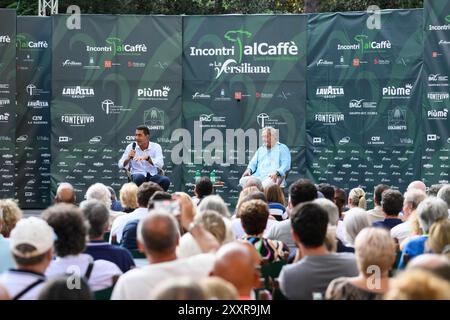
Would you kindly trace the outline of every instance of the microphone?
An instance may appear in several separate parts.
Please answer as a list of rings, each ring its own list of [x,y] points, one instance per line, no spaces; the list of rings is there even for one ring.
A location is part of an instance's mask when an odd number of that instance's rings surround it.
[[[132,147],[133,152],[136,148],[136,142],[133,142]],[[135,157],[131,157],[131,159],[129,160],[131,160]]]

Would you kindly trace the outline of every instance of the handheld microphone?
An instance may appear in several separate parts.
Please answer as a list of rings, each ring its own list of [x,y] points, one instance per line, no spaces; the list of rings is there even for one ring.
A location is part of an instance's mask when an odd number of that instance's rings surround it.
[[[132,147],[133,152],[136,148],[136,142],[133,142]],[[131,157],[131,159],[130,160],[134,158],[135,157]]]

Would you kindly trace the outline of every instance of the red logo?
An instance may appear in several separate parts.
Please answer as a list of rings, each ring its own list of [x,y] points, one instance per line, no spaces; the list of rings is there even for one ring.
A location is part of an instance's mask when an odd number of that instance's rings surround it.
[[[438,52],[433,51],[432,53],[432,57],[435,58],[438,56]]]
[[[235,92],[234,96],[236,100],[241,100],[242,96],[242,92],[238,91],[239,92]]]
[[[360,65],[360,60],[358,58],[354,58],[356,59],[353,59],[353,66],[355,67],[359,67]]]
[[[375,66],[377,64],[379,64],[379,60],[376,58],[375,57],[374,62]]]
[[[104,67],[107,68],[111,68],[112,66],[112,61],[108,60],[104,61]]]
[[[256,92],[256,98],[260,98],[261,96],[261,92]]]

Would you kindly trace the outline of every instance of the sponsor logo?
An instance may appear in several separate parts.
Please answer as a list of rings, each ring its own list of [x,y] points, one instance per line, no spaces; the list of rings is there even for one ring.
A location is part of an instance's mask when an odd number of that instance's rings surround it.
[[[9,35],[0,35],[0,43],[11,43],[11,39]]]
[[[144,68],[146,67],[146,63],[142,62],[128,61],[127,64],[128,68]]]
[[[26,92],[27,92],[29,96],[38,96],[42,94],[47,94],[50,92],[37,88],[34,84],[30,84],[26,86]]]
[[[316,96],[319,97],[327,99],[333,99],[340,96],[344,96],[344,88],[340,86],[323,86],[316,88]]]
[[[339,145],[343,145],[349,143],[350,141],[350,137],[346,136],[348,137],[344,137],[340,139],[338,143]]]
[[[78,127],[83,127],[87,124],[91,124],[95,122],[95,117],[91,115],[87,114],[76,114],[72,115],[62,115],[61,118],[61,122],[69,124],[71,126],[75,127],[80,126]]]
[[[102,102],[101,107],[102,109],[107,115],[112,114],[118,114],[123,111],[130,111],[131,109],[122,107],[124,106],[118,106],[111,100],[107,99],[103,101]]]
[[[383,99],[393,99],[397,98],[406,99],[404,98],[409,99],[410,97],[413,86],[411,84],[407,84],[403,87],[399,87],[393,86],[383,87],[382,90]]]
[[[406,119],[406,110],[402,108],[398,107],[397,107],[392,110],[388,112],[388,130],[407,130]]]
[[[33,116],[32,117],[32,121],[28,121],[28,124],[41,125],[47,125],[48,123],[48,121],[43,119],[45,118],[41,115],[35,115]]]
[[[370,145],[384,145],[384,140],[383,142],[380,136],[372,136],[369,142],[367,143]]]
[[[211,67],[213,67],[216,74],[215,79],[217,79],[223,74],[270,74],[271,70],[269,66],[255,66],[250,63],[239,63],[234,59],[228,59],[224,62],[215,62],[210,64]]]
[[[367,35],[363,34],[359,34],[354,37],[356,43],[352,44],[337,44],[337,50],[340,51],[344,50],[345,51],[359,51],[362,55],[366,52],[383,52],[387,50],[392,48],[392,44],[389,40],[385,40],[377,42],[378,41],[371,41]]]
[[[196,91],[192,97],[193,100],[200,99],[210,99],[211,97],[211,95],[197,92]]]
[[[79,62],[71,60],[66,59],[63,63],[62,61],[62,66],[65,67],[80,67],[82,66],[82,62]]]
[[[163,86],[161,89],[143,88],[138,89],[137,93],[138,97],[138,100],[168,100],[168,96],[171,89],[169,86]]]
[[[272,93],[256,92],[255,95],[256,98],[261,99],[269,99],[273,98],[273,94]]]
[[[409,145],[413,144],[413,139],[409,138],[400,138],[400,143],[405,145]]]
[[[438,135],[434,134],[427,134],[427,141],[436,141],[440,139],[440,137]]]
[[[145,44],[136,44],[132,45],[123,43],[122,39],[115,37],[108,37],[105,42],[109,45],[103,46],[92,46],[86,45],[86,52],[109,52],[115,55],[137,55],[141,53],[145,53],[149,50]]]
[[[384,59],[375,58],[373,61],[373,64],[376,65],[390,65],[390,60]]]
[[[446,108],[442,110],[431,110],[427,111],[427,116],[429,120],[447,120],[448,114],[448,109]]]
[[[315,121],[323,123],[327,125],[334,125],[339,122],[343,122],[345,117],[343,113],[337,112],[321,112],[315,114]]]
[[[164,111],[161,110],[156,108],[151,108],[151,109],[144,111],[144,124],[148,126],[150,130],[164,130],[165,126],[164,125],[164,119],[165,115]]]
[[[101,142],[102,138],[102,136],[96,136],[94,137],[89,140],[89,144],[96,144],[100,142]]]
[[[449,86],[448,81],[448,76],[439,74],[430,74],[428,77],[428,86],[431,87],[447,87]]]
[[[35,100],[33,101],[28,101],[27,106],[30,107],[37,109],[48,107],[49,107],[49,105],[48,101]]]
[[[62,91],[62,95],[65,97],[69,97],[75,99],[82,99],[87,97],[91,97],[95,96],[95,94],[94,89],[90,87],[78,86],[66,86],[68,87],[64,87]]]
[[[16,39],[17,43],[17,47],[20,49],[45,49],[49,48],[48,42],[46,41],[29,41],[26,37],[25,35],[19,34],[18,34]]]
[[[225,90],[223,87],[220,91],[220,92],[219,96],[214,99],[216,101],[230,101],[231,99],[231,98],[226,96],[225,91]]]
[[[61,143],[68,142],[72,140],[73,139],[67,136],[59,136],[58,142],[59,141]],[[61,148],[60,152],[61,151],[63,151]],[[68,151],[69,150],[64,150],[64,151]]]
[[[199,117],[199,121],[203,123],[204,122],[225,122],[225,117],[222,117],[214,116],[214,114],[201,114]]]
[[[335,62],[324,59],[319,59],[316,64],[316,66],[331,66],[335,64],[333,63]]]
[[[440,40],[438,44],[441,45],[450,45],[450,41],[444,40]]]
[[[365,99],[355,100],[357,99],[351,99],[349,103],[349,108],[352,109],[368,108],[372,109],[377,107],[377,103],[375,102],[366,102]]]
[[[312,141],[314,145],[315,144],[319,144],[323,142],[324,142],[323,138],[319,137],[313,137]]]
[[[444,102],[445,100],[449,100],[450,96],[450,94],[447,92],[430,92],[426,94],[428,95],[427,96],[430,101],[437,102]]]
[[[10,113],[6,112],[7,113],[0,114],[0,122],[7,122],[9,121]]]
[[[0,98],[0,107],[2,107],[10,104],[10,99],[6,98]]]

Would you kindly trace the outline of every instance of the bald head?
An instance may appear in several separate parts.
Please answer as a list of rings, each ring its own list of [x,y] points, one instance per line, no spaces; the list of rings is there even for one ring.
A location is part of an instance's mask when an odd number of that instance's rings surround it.
[[[221,247],[216,254],[216,258],[213,270],[212,275],[219,277],[233,284],[238,291],[240,296],[250,296],[253,289],[259,285],[259,279],[260,275],[256,267],[259,266],[259,256],[253,246],[238,242],[232,242]]]
[[[55,198],[55,202],[58,203],[62,203],[75,204],[76,200],[75,191],[73,187],[70,183],[62,183],[58,186]]]
[[[424,191],[422,192],[426,192],[426,185],[421,181],[417,180],[412,182],[408,185],[407,191],[409,191],[413,189],[418,189]]]

